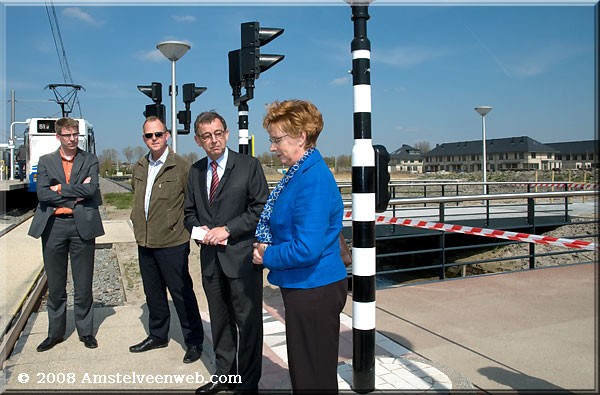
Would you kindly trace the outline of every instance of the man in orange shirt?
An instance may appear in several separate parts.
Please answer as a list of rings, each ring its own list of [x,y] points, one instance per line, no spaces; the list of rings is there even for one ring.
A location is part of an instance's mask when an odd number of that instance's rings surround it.
[[[47,351],[64,340],[66,325],[67,299],[66,288],[68,257],[70,254],[74,291],[74,307],[75,325],[80,339],[87,348],[96,348],[98,345],[93,333],[92,282],[94,264],[95,238],[104,234],[102,223],[98,208],[101,203],[101,197],[98,183],[99,179],[99,166],[97,156],[78,148],[79,134],[79,121],[69,118],[61,118],[56,122],[55,129],[60,146],[57,151],[40,157],[37,176],[37,194],[39,202],[28,234],[36,238],[41,236],[44,263],[49,289],[47,304],[49,326],[48,336],[37,348],[38,352]]]

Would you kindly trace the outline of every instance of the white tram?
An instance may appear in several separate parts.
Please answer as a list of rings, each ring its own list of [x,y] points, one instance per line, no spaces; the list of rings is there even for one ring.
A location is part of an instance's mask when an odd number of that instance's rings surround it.
[[[36,192],[37,180],[37,168],[40,156],[53,152],[58,149],[60,145],[60,141],[56,138],[55,125],[56,121],[61,118],[32,118],[27,120],[28,124],[24,137],[27,152],[26,176],[29,183],[28,190],[31,192]],[[95,141],[93,125],[84,119],[79,119],[75,118],[79,123],[79,137],[78,146],[83,150],[95,154]]]

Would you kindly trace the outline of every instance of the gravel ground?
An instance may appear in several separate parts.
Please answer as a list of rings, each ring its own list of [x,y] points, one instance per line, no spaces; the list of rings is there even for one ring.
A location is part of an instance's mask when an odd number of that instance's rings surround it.
[[[572,251],[577,253],[544,256],[535,258],[535,267],[544,267],[594,261],[598,261],[598,251],[581,250],[577,249],[550,245],[535,244],[535,255],[547,253]],[[598,222],[593,223],[583,224],[575,223],[559,227],[551,231],[541,234],[545,236],[574,239],[586,241],[597,242],[598,228]],[[456,260],[456,262],[463,262],[490,259],[505,258],[516,256],[523,256],[529,254],[529,243],[519,243],[501,247],[494,250],[469,256],[469,257]],[[466,269],[467,274],[479,274],[499,272],[504,271],[525,269],[529,267],[529,262],[527,258],[524,259],[508,260],[500,262],[495,262],[480,264],[469,265]],[[456,271],[461,270],[456,267]],[[589,221],[594,218],[588,218]]]

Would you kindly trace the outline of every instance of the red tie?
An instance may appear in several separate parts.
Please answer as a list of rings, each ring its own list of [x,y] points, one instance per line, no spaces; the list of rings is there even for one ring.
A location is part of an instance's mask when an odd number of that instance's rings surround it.
[[[215,193],[219,183],[219,178],[217,172],[217,163],[214,161],[211,162],[212,172],[212,177],[210,189],[209,201],[209,205],[212,206],[213,201]]]

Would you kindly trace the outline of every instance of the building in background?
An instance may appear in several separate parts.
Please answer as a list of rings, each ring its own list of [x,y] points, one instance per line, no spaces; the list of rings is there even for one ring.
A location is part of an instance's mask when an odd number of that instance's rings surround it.
[[[557,159],[558,150],[548,145],[539,142],[526,136],[495,139],[486,140],[487,162],[487,171],[518,170],[542,170],[561,169],[561,161]],[[424,172],[430,172],[446,171],[456,173],[482,171],[482,139],[473,141],[455,142],[440,144],[424,155]]]
[[[408,145],[404,144],[401,147],[390,153],[390,160],[389,165],[392,171],[401,172],[406,172],[414,174],[423,174],[423,156],[420,150]]]
[[[586,169],[598,168],[598,161],[597,140],[588,140],[584,141],[561,142],[555,143],[546,143],[546,145],[551,147],[557,151],[556,158],[561,162],[563,170],[581,169],[585,170]]]

